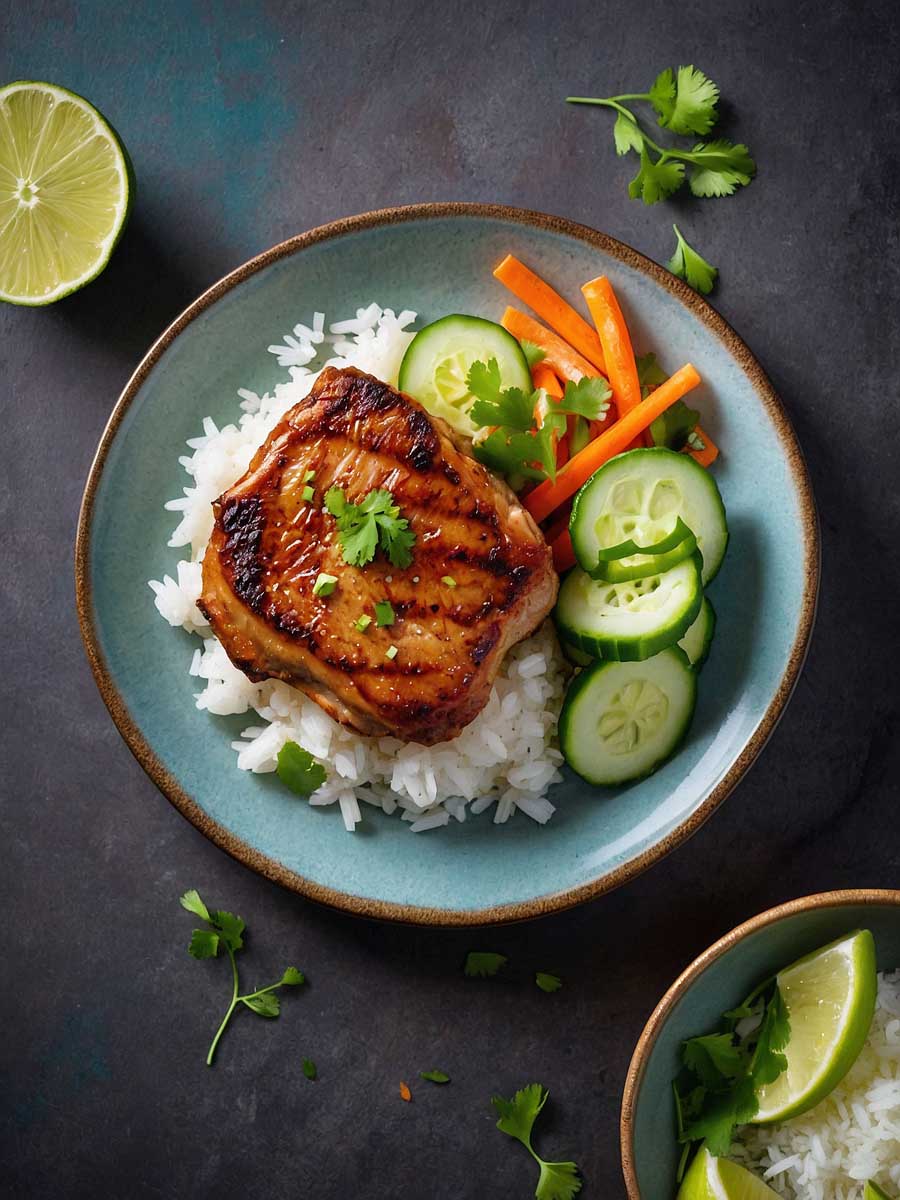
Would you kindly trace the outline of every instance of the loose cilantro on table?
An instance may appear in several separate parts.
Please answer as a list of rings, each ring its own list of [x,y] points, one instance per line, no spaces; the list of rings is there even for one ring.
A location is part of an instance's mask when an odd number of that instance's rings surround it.
[[[624,102],[644,101],[653,106],[660,125],[676,135],[707,135],[717,122],[719,90],[716,84],[693,66],[681,66],[675,75],[670,68],[662,71],[647,92],[602,98],[569,96],[568,103],[600,105],[617,112],[613,133],[617,155],[623,156],[634,151],[640,156],[640,168],[629,186],[630,197],[642,199],[645,204],[653,204],[675,193],[687,178],[691,192],[698,197],[717,197],[730,195],[739,187],[749,183],[756,171],[756,165],[745,145],[724,139],[695,143],[692,149],[660,145],[643,130],[634,113]]]
[[[492,1104],[499,1116],[497,1127],[509,1136],[519,1141],[529,1152],[539,1165],[540,1173],[535,1192],[536,1200],[571,1200],[583,1188],[575,1162],[548,1162],[539,1156],[532,1146],[532,1132],[535,1121],[550,1094],[539,1083],[533,1083],[518,1091],[511,1100],[498,1096],[492,1097]]]
[[[303,975],[296,967],[288,967],[277,982],[249,993],[239,994],[239,978],[235,955],[243,946],[243,935],[246,929],[245,923],[240,917],[224,911],[210,912],[196,890],[190,889],[180,897],[181,906],[205,922],[205,927],[193,930],[187,951],[196,959],[217,958],[220,948],[224,948],[232,967],[232,995],[230,1004],[211,1043],[206,1061],[211,1066],[219,1042],[226,1027],[237,1008],[241,1004],[265,1018],[277,1018],[280,1011],[280,1001],[276,991],[283,986],[300,986],[306,981]]]
[[[317,1078],[317,1068],[315,1062],[307,1057],[302,1060],[302,1069],[304,1076],[309,1080],[314,1082]]]
[[[682,1045],[683,1067],[673,1086],[674,1090],[678,1141],[685,1147],[679,1168],[678,1181],[683,1177],[692,1144],[705,1140],[710,1153],[715,1156],[728,1155],[735,1126],[751,1121],[758,1110],[757,1090],[761,1087],[773,1083],[787,1067],[787,1059],[783,1052],[790,1039],[790,1024],[787,1010],[776,981],[770,979],[739,1007],[724,1014],[720,1032],[690,1039]],[[748,1020],[751,1027],[738,1035],[739,1023]]]
[[[487,363],[473,362],[467,377],[467,388],[476,398],[469,411],[470,418],[477,427],[493,429],[491,433],[473,446],[473,455],[486,466],[510,478],[541,480],[556,477],[556,442],[566,431],[566,414],[580,415],[590,420],[601,420],[608,410],[611,391],[605,378],[584,378],[576,383],[568,382],[563,396],[559,401],[551,400],[541,388],[528,394],[518,388],[502,389],[500,368],[496,359],[492,358]],[[540,427],[535,426],[538,412],[541,420]]]
[[[293,741],[287,741],[278,752],[276,769],[280,781],[297,794],[307,797],[323,785],[327,776],[324,767],[313,759],[312,755]]]
[[[411,549],[416,540],[416,534],[409,527],[408,520],[400,516],[400,509],[389,490],[378,489],[371,491],[357,505],[348,501],[342,488],[332,486],[325,495],[325,508],[336,520],[344,561],[352,566],[364,566],[373,560],[379,547],[394,566],[401,568],[409,566],[412,561]]]
[[[673,224],[673,228],[677,241],[675,252],[665,265],[671,272],[688,283],[694,290],[707,295],[712,289],[718,274],[718,269],[712,265],[687,243],[677,226]]]
[[[477,977],[484,978],[496,975],[508,961],[507,956],[493,952],[468,952],[464,966],[464,974],[469,977]]]
[[[562,980],[557,976],[550,973],[538,971],[535,976],[535,982],[538,988],[545,992],[550,993],[558,991],[562,986]]]
[[[450,1077],[441,1070],[433,1070],[420,1072],[420,1077],[425,1080],[438,1084],[445,1084],[450,1081]]]

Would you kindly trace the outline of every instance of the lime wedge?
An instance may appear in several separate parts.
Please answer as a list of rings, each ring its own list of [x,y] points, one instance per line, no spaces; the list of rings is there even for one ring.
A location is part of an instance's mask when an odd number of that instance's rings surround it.
[[[53,84],[21,81],[0,88],[0,300],[23,305],[46,305],[68,294],[95,278],[107,263],[127,219],[133,189],[127,153],[114,131],[99,113],[82,98]]]
[[[854,1063],[866,1041],[873,1016],[877,989],[875,949],[871,933],[865,929],[851,934],[798,961],[778,975],[777,980],[790,1019],[791,1033],[785,1052],[789,1067],[771,1084],[758,1091],[759,1109],[753,1123],[770,1123],[794,1117],[814,1107],[834,1089]]]
[[[771,1200],[778,1195],[763,1182],[744,1168],[726,1159],[713,1157],[703,1145],[697,1153],[678,1191],[677,1200]]]
[[[864,1200],[893,1200],[878,1184],[871,1180],[866,1183],[864,1195]]]

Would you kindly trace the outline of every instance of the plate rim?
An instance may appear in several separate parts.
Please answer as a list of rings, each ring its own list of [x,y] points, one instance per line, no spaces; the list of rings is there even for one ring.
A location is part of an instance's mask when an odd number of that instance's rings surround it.
[[[797,683],[809,646],[816,615],[821,563],[818,517],[810,476],[792,424],[770,381],[749,348],[719,313],[693,289],[646,256],[613,237],[563,217],[505,205],[463,202],[429,202],[379,209],[329,222],[288,238],[244,262],[200,294],[155,340],[125,385],[106,424],[87,477],[80,508],[75,545],[75,586],[77,619],[88,659],[102,698],[119,731],[137,761],[178,812],[214,844],[262,876],[316,902],[364,918],[435,927],[484,926],[523,921],[559,912],[599,897],[637,877],[691,837],[716,810],[750,768],[774,730]],[[804,589],[796,634],[779,685],[754,731],[727,772],[698,807],[658,843],[601,876],[578,885],[520,901],[469,909],[444,909],[359,896],[315,882],[256,849],[211,818],[164,766],[135,722],[106,665],[95,626],[90,565],[95,497],[110,448],[134,398],[166,350],[192,321],[240,283],[270,265],[314,245],[360,231],[409,222],[444,218],[469,218],[501,220],[564,235],[600,251],[648,277],[675,297],[715,335],[748,379],[773,422],[799,499],[804,549]]]
[[[634,1139],[636,1109],[648,1063],[657,1042],[673,1009],[711,965],[749,936],[793,916],[824,909],[854,906],[900,907],[900,890],[887,888],[846,888],[802,896],[770,907],[742,922],[723,935],[693,959],[667,989],[655,1007],[635,1045],[626,1075],[620,1110],[620,1157],[628,1200],[645,1200],[638,1183]]]

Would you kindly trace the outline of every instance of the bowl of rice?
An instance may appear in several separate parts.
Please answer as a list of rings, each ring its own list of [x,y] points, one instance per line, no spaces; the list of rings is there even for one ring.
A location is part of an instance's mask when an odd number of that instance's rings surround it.
[[[675,1200],[681,1147],[676,1142],[672,1084],[680,1069],[683,1042],[715,1028],[722,1013],[740,1002],[757,985],[799,959],[858,929],[869,929],[874,937],[878,974],[877,1001],[867,1040],[853,1066],[833,1091],[810,1110],[778,1124],[737,1126],[728,1158],[751,1172],[784,1200],[864,1200],[866,1181],[874,1181],[889,1195],[900,1195],[900,891],[861,889],[811,895],[773,908],[736,927],[703,953],[679,977],[656,1007],[638,1042],[627,1075],[621,1114],[621,1153],[628,1200]]]
[[[82,634],[104,701],[139,762],[181,813],[216,844],[263,875],[316,900],[358,915],[440,925],[482,924],[537,917],[600,895],[644,870],[701,826],[749,768],[777,723],[800,672],[812,631],[818,582],[818,531],[809,479],[789,420],[750,351],[698,295],[654,263],[606,236],[558,218],[493,206],[438,203],[361,215],[299,235],[250,261],[202,295],[157,341],[129,381],[105,431],[85,490],[76,549],[76,594]],[[233,665],[197,607],[202,559],[212,525],[212,502],[241,476],[254,452],[289,408],[305,396],[325,364],[359,368],[392,385],[415,330],[450,312],[499,317],[506,297],[491,268],[510,251],[542,265],[569,295],[601,270],[609,275],[628,310],[639,352],[653,348],[664,367],[688,355],[702,368],[710,435],[725,447],[716,469],[734,531],[730,552],[716,583],[720,638],[704,670],[704,686],[689,739],[677,757],[648,778],[618,789],[593,789],[566,768],[557,742],[557,719],[570,672],[550,621],[508,653],[484,710],[454,740],[431,746],[355,733],[278,679],[254,682]],[[282,787],[276,773],[277,754],[290,741],[327,767],[327,782],[305,800]]]

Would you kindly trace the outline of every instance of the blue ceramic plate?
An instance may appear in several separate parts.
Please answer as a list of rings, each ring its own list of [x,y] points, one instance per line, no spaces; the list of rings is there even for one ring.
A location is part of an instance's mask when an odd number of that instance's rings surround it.
[[[650,1019],[638,1043],[628,1073],[623,1100],[621,1126],[621,1150],[628,1200],[674,1200],[678,1188],[674,1181],[681,1149],[675,1144],[672,1082],[679,1070],[682,1041],[715,1029],[722,1013],[740,1003],[756,985],[798,959],[859,928],[869,928],[875,939],[878,970],[900,969],[900,891],[862,889],[819,894],[795,900],[761,914],[728,933],[693,962],[667,992]]]
[[[604,235],[557,218],[505,208],[444,204],[389,210],[344,220],[289,240],[238,269],[197,300],[156,342],[126,387],[103,437],[87,484],[77,544],[77,594],[82,632],[104,698],[134,754],[177,808],[215,842],[264,875],[323,902],[363,915],[436,924],[474,924],[534,917],[594,897],[634,876],[694,832],[738,781],[770,734],[797,679],[812,628],[818,579],[817,525],[809,481],[791,426],[758,365],[740,340],[703,300],[657,265]],[[668,370],[692,360],[706,381],[695,399],[723,454],[715,469],[729,514],[732,546],[711,592],[719,617],[715,646],[703,673],[696,719],[684,749],[652,778],[617,792],[596,791],[571,774],[551,795],[559,810],[545,828],[519,814],[505,827],[494,827],[489,814],[421,836],[373,810],[354,836],[346,834],[336,812],[311,809],[269,778],[238,772],[229,743],[244,720],[214,718],[195,709],[187,670],[193,640],[158,619],[146,581],[173,570],[177,553],[165,549],[173,518],[162,505],[184,485],[177,459],[207,413],[221,423],[235,420],[240,385],[263,391],[285,376],[265,347],[315,308],[341,314],[374,297],[386,306],[417,309],[421,324],[453,311],[499,318],[509,297],[490,271],[508,251],[521,257],[572,298],[588,278],[608,273],[623,303],[639,352],[653,348]]]

